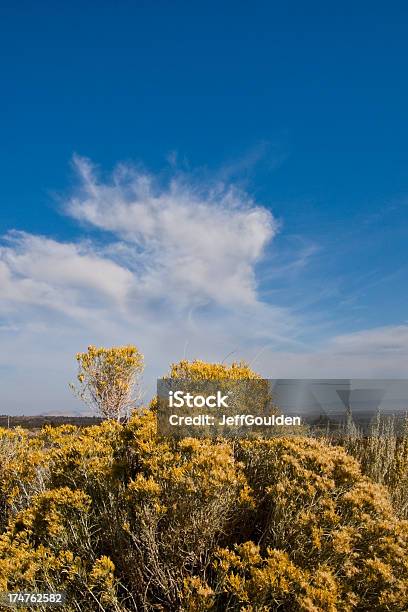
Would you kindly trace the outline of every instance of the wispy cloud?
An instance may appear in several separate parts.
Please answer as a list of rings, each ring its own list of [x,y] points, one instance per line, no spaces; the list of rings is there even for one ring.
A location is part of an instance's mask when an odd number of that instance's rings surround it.
[[[128,166],[118,166],[110,182],[100,182],[93,167],[88,160],[76,157],[74,162],[81,181],[79,192],[68,203],[67,212],[78,220],[110,232],[128,246],[127,255],[133,247],[132,262],[138,277],[140,293],[160,299],[167,295],[200,304],[209,300],[217,303],[251,305],[256,303],[256,283],[254,268],[266,245],[276,234],[277,224],[273,216],[266,208],[259,206],[245,193],[233,187],[218,183],[208,186],[193,184],[184,176],[175,177],[164,187],[153,176]]]
[[[110,260],[97,254],[91,244],[81,244],[63,243],[40,236],[31,235],[27,233],[12,231],[5,236],[4,245],[0,249],[0,272],[2,300],[2,308],[7,311],[15,302],[52,308],[70,316],[78,316],[88,308],[98,307],[98,303],[108,303],[121,304],[130,290],[133,283],[133,276],[130,271]]]
[[[408,346],[408,325],[394,325],[362,330],[352,333],[337,335],[324,341],[313,347],[305,347],[297,351],[289,351],[283,350],[278,353],[267,347],[257,357],[254,365],[259,368],[265,373],[269,372],[269,377],[342,378],[407,378]]]
[[[381,368],[400,373],[400,358],[408,355],[408,333],[406,327],[385,328],[333,337],[309,347],[304,340],[304,331],[309,322],[292,308],[276,304],[264,284],[267,277],[269,287],[285,273],[291,275],[303,270],[318,253],[318,248],[300,240],[287,258],[271,256],[270,246],[279,231],[279,224],[268,207],[258,204],[243,190],[219,180],[206,181],[175,171],[168,181],[128,165],[119,165],[110,177],[101,176],[88,159],[74,157],[78,183],[64,205],[65,213],[88,227],[87,240],[65,242],[23,232],[10,231],[3,239],[0,249],[0,369],[4,369],[2,384],[2,401],[5,410],[14,406],[15,411],[48,411],[73,406],[66,385],[73,375],[73,354],[92,343],[109,345],[135,342],[146,354],[148,382],[165,372],[170,362],[184,357],[222,360],[227,354],[252,360],[265,376],[336,376],[350,365],[346,375],[357,376],[357,369]],[[261,276],[256,275],[261,263]]]
[[[10,231],[4,238],[0,250],[0,278],[2,350],[0,364],[8,367],[7,389],[11,392],[10,366],[25,382],[25,388],[13,388],[17,395],[27,394],[34,369],[41,380],[49,368],[59,371],[53,378],[67,380],[73,354],[91,342],[106,344],[136,342],[141,346],[155,375],[163,373],[171,360],[180,358],[187,347],[187,356],[220,359],[238,345],[240,352],[262,340],[280,344],[290,342],[295,329],[294,320],[288,309],[260,301],[255,269],[267,245],[278,232],[278,224],[268,209],[255,203],[245,192],[220,182],[205,185],[191,177],[178,174],[164,185],[155,177],[129,166],[119,166],[110,178],[102,180],[89,160],[76,157],[74,162],[79,182],[65,206],[66,213],[95,230],[94,238],[75,242],[63,242],[23,232]]]

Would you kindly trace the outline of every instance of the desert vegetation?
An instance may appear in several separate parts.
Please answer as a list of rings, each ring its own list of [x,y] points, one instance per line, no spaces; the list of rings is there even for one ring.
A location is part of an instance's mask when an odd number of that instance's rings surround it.
[[[100,348],[91,345],[86,352],[77,353],[76,358],[78,365],[77,384],[70,383],[71,388],[88,407],[98,412],[103,418],[114,419],[118,421],[128,416],[131,408],[136,406],[138,398],[138,384],[144,365],[143,356],[134,345],[130,345],[122,347]]]
[[[149,406],[133,411],[128,419],[124,419],[142,362],[137,351],[127,347],[123,354],[127,373],[113,393],[106,391],[112,372],[122,371],[120,353],[99,353],[105,373],[102,378],[94,368],[84,373],[81,368],[88,367],[85,357],[78,360],[87,385],[101,380],[108,383],[93,387],[92,393],[111,398],[101,409],[105,421],[83,429],[72,425],[46,426],[34,436],[21,428],[0,430],[0,591],[66,591],[65,611],[222,611],[265,612],[269,610],[324,612],[360,610],[403,611],[408,609],[407,439],[391,435],[368,439],[358,436],[337,442],[300,437],[238,440],[185,438],[178,440],[160,437],[157,432],[154,398]],[[244,362],[227,365],[183,361],[170,367],[169,377],[231,379],[258,377]]]

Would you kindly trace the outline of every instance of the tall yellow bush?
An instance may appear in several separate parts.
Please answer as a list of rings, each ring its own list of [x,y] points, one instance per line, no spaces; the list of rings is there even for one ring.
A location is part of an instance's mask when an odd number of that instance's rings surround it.
[[[78,353],[76,357],[78,363],[77,386],[71,385],[73,389],[86,404],[99,413],[102,417],[119,420],[129,414],[131,408],[134,408],[137,397],[137,384],[143,369],[143,357],[136,347],[132,345],[120,347],[100,348],[91,345],[86,352]]]

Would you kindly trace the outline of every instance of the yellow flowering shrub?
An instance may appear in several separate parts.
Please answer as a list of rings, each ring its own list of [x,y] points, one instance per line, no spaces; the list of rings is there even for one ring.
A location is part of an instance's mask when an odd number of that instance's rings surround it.
[[[176,379],[209,380],[231,380],[254,379],[262,380],[262,377],[251,369],[249,365],[244,361],[234,362],[230,365],[219,363],[210,363],[200,360],[195,360],[191,361],[185,360],[181,360],[180,362],[171,364],[169,377]]]
[[[155,415],[152,409],[134,413],[126,424],[111,420],[83,429],[72,426],[45,428],[36,436],[19,431],[0,430],[0,590],[65,591],[68,598],[63,610],[134,612],[143,610],[176,612],[298,610],[306,612],[365,611],[402,612],[408,610],[408,524],[398,518],[386,489],[376,484],[361,472],[360,464],[342,448],[307,438],[286,438],[239,440],[185,438],[177,441],[158,436]],[[226,365],[184,361],[172,366],[170,376],[223,379],[258,376],[245,364]]]
[[[13,430],[0,428],[0,530],[5,527],[10,513],[14,514],[30,504],[31,496],[47,489],[50,470],[47,454],[44,450],[41,441],[35,436],[29,436],[28,432],[21,428],[17,428]]]
[[[87,352],[77,353],[76,358],[78,363],[77,388],[73,385],[70,386],[82,400],[104,417],[119,420],[127,416],[131,408],[134,408],[137,397],[137,383],[144,366],[143,356],[134,345],[106,348],[89,345]]]
[[[305,438],[281,439],[241,441],[236,446],[236,456],[241,462],[255,501],[255,509],[247,514],[246,521],[251,524],[244,537],[260,543],[261,568],[269,567],[271,558],[284,552],[294,569],[295,580],[286,588],[262,591],[258,583],[254,592],[259,592],[259,602],[279,596],[289,609],[340,610],[364,609],[371,610],[404,610],[408,604],[408,524],[397,520],[386,491],[362,475],[358,463],[340,447],[330,448],[318,441]],[[254,581],[260,574],[251,572],[248,587],[251,591]],[[321,582],[320,587],[316,582],[317,576]]]
[[[204,567],[210,564],[210,555],[214,542],[228,526],[246,479],[237,467],[231,446],[223,441],[215,442],[188,438],[178,441],[157,439],[155,418],[151,412],[132,418],[125,433],[128,441],[126,446],[130,471],[127,489],[128,527],[133,533],[133,542],[129,554],[138,570],[133,576],[132,587],[136,592],[144,592],[148,586],[161,596],[157,600],[165,600],[171,609],[177,608],[183,596],[184,579],[190,576],[198,566]]]

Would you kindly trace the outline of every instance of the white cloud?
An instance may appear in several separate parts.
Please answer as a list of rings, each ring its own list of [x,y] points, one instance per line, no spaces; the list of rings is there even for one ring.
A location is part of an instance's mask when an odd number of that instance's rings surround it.
[[[182,300],[200,304],[209,300],[222,304],[255,304],[257,300],[254,267],[261,257],[266,244],[273,238],[277,230],[276,220],[266,208],[256,205],[245,193],[222,184],[204,188],[181,177],[173,179],[163,187],[151,176],[127,166],[119,166],[110,182],[100,182],[90,162],[77,156],[75,163],[81,181],[79,193],[68,202],[67,211],[74,217],[93,226],[110,232],[142,253],[135,261],[138,267],[140,290],[158,298],[171,292]]]
[[[62,243],[43,237],[15,231],[6,235],[5,246],[0,248],[0,296],[3,309],[9,309],[15,303],[29,304],[51,308],[72,316],[83,316],[89,308],[97,308],[100,303],[107,305],[111,303],[119,305],[124,302],[134,283],[134,277],[129,270],[93,252],[91,245]]]
[[[339,378],[407,378],[408,348],[408,325],[390,325],[335,336],[308,350],[274,352],[268,349],[262,352],[256,361],[255,365],[262,370],[264,375],[272,377]]]
[[[395,354],[397,360],[403,354],[407,354],[408,350],[408,325],[398,325],[380,327],[369,330],[363,330],[348,334],[344,334],[333,339],[331,345],[340,353],[344,355],[354,354],[355,355],[376,355],[383,359],[387,355],[391,353]],[[400,364],[404,367],[406,365]]]
[[[170,362],[184,357],[221,360],[232,352],[231,358],[246,358],[266,376],[316,377],[335,376],[400,375],[408,353],[408,326],[383,328],[334,337],[315,347],[306,347],[299,342],[308,321],[296,318],[289,309],[261,300],[256,273],[257,267],[278,230],[278,223],[268,209],[255,203],[247,194],[233,187],[217,184],[210,187],[185,176],[175,176],[165,185],[157,178],[131,167],[119,166],[110,179],[100,179],[89,161],[75,158],[80,183],[66,203],[66,212],[95,231],[96,239],[73,242],[61,242],[47,237],[12,231],[4,239],[0,251],[0,367],[2,411],[35,412],[78,408],[67,389],[67,383],[74,375],[74,353],[92,343],[106,345],[135,343],[145,352],[147,367],[146,382],[151,392],[153,379],[167,371]],[[273,271],[273,258],[269,278],[271,282],[282,270]]]

